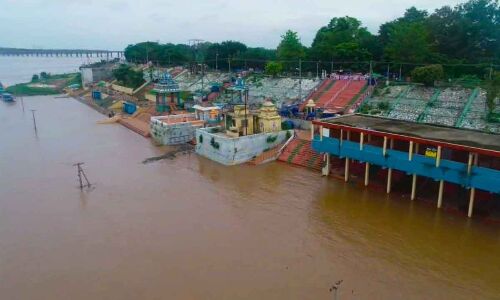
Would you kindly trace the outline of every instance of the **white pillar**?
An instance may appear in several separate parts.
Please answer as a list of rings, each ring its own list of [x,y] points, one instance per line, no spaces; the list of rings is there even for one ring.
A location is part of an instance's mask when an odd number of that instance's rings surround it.
[[[437,151],[436,163],[436,167],[439,167],[440,166],[441,154],[442,150],[441,146],[438,146]]]
[[[330,159],[330,154],[326,153],[328,154],[325,154],[326,158],[326,164],[325,166],[322,170],[322,175],[324,176],[328,176],[330,172],[331,168]]]
[[[470,195],[468,211],[468,217],[471,218],[473,213],[474,202],[475,194],[475,188],[471,188],[470,191]]]
[[[412,176],[412,183],[411,196],[411,200],[414,200],[416,195],[416,188],[417,180],[417,176],[418,175],[414,174]]]
[[[441,179],[439,185],[438,200],[437,207],[440,208],[441,208],[442,204],[443,192],[444,185],[444,181],[442,180]]]
[[[384,158],[386,156],[387,146],[387,138],[388,137],[384,136],[383,147],[383,154]]]
[[[408,154],[409,154],[408,160],[411,161],[412,161],[413,155],[413,141],[410,141]]]
[[[345,160],[345,182],[347,182],[349,178],[349,158],[346,157]]]
[[[363,148],[364,138],[364,134],[362,131],[360,134],[360,149],[362,152]]]
[[[314,125],[315,124],[311,123],[311,140],[314,140]]]
[[[343,139],[343,131],[341,128],[340,133],[340,145],[342,145]]]
[[[320,135],[320,141],[324,140],[323,139],[323,126],[321,126],[319,127]]]
[[[469,153],[468,158],[467,173],[469,176],[470,174],[472,169],[473,157],[474,156],[473,153]]]
[[[367,186],[368,186],[369,180],[369,171],[370,165],[367,161],[365,164],[365,174],[364,185]]]
[[[389,193],[390,193],[391,189],[392,177],[392,169],[390,168],[388,169],[387,180],[387,185],[386,192]]]

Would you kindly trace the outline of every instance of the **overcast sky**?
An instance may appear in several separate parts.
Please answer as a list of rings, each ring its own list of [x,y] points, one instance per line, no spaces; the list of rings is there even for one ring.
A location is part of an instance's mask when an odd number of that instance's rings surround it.
[[[380,24],[401,16],[408,7],[415,6],[420,9],[426,9],[431,12],[444,5],[454,6],[464,1],[440,0],[256,0],[247,1],[225,0],[174,0],[0,0],[0,46],[12,47],[75,48],[120,50],[129,44],[147,40],[164,42],[185,43],[190,39],[196,38],[214,42],[226,40],[239,40],[250,46],[276,47],[282,34],[288,29],[297,31],[304,44],[309,46],[317,30],[328,23],[331,18],[348,15],[360,19],[369,30],[376,33]]]

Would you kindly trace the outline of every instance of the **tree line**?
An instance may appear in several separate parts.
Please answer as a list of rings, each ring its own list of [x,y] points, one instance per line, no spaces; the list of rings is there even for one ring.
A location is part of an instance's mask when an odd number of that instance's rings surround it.
[[[329,23],[318,30],[310,48],[303,45],[298,33],[290,30],[284,33],[276,49],[270,49],[250,47],[238,41],[226,41],[219,43],[206,42],[191,46],[184,44],[161,44],[154,42],[144,42],[127,46],[125,50],[125,56],[129,61],[142,62],[150,61],[160,65],[173,65],[193,63],[203,63],[214,69],[253,68],[265,69],[266,63],[271,62],[270,70],[294,73],[299,71],[316,72],[320,70],[334,70],[343,69],[366,72],[371,68],[376,71],[387,73],[394,72],[408,74],[417,66],[428,64],[442,64],[446,75],[456,77],[466,74],[473,74],[479,77],[487,77],[500,63],[500,8],[498,0],[471,0],[453,7],[444,6],[431,13],[414,7],[407,9],[403,16],[385,23],[380,26],[377,34],[372,34],[358,19],[349,16],[332,18]]]

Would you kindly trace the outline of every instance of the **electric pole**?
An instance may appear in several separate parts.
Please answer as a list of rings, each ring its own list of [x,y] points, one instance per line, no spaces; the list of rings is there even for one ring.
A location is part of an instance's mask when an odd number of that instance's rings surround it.
[[[302,89],[301,85],[302,81],[302,74],[301,63],[301,59],[299,59],[299,100],[302,100]]]
[[[37,134],[37,127],[36,123],[35,112],[37,110],[31,109],[33,119],[34,129],[35,130],[35,134]]]
[[[83,162],[79,162],[72,165],[77,167],[79,183],[80,189],[83,189],[83,187],[90,187],[91,185],[82,167],[80,167],[84,164]],[[85,186],[84,184],[83,184],[82,175],[86,182]]]
[[[215,63],[215,67],[217,73],[218,70],[218,58],[219,54],[218,53],[218,49],[216,52]]]

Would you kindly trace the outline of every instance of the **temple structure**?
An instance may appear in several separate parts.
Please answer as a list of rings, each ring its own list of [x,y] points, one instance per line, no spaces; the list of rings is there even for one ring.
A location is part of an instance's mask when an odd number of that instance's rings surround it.
[[[182,105],[182,101],[180,98],[180,89],[178,84],[173,80],[172,76],[168,73],[164,73],[160,75],[158,82],[154,86],[153,91],[156,95],[156,111],[161,113],[166,112],[171,112],[175,110]],[[170,101],[166,100],[170,97]]]

